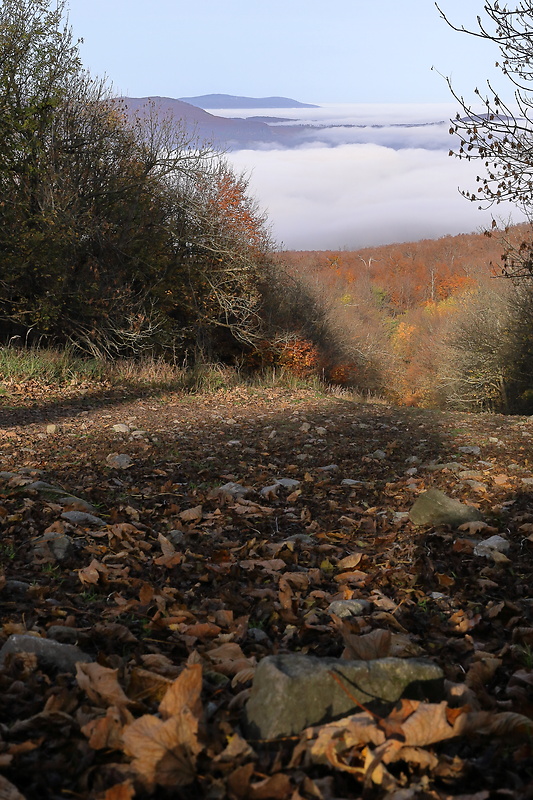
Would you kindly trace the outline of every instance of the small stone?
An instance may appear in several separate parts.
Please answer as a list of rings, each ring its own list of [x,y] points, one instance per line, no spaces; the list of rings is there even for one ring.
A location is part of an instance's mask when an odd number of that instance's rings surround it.
[[[241,440],[235,439],[234,440],[230,440],[227,442],[228,446],[238,446],[242,444]]]
[[[275,484],[264,487],[260,490],[260,495],[268,499],[274,499],[277,497],[277,493],[280,485],[279,483],[275,483]]]
[[[372,453],[371,457],[378,460],[382,460],[386,459],[387,455],[383,450],[378,449]]]
[[[125,434],[130,432],[130,426],[124,423],[119,423],[112,426],[112,430],[118,433],[125,433]]]
[[[76,672],[76,663],[81,662],[87,663],[94,659],[74,645],[61,643],[52,639],[47,639],[26,634],[14,634],[9,637],[0,650],[0,664],[4,663],[7,656],[11,654],[22,653],[34,653],[43,666],[50,667],[62,672]]]
[[[474,490],[474,491],[479,492],[486,492],[487,490],[487,485],[484,483],[474,480],[467,480],[464,482]]]
[[[300,481],[295,479],[287,478],[282,478],[280,479],[276,479],[276,483],[288,489],[294,489],[300,486]]]
[[[24,581],[17,580],[11,579],[7,579],[2,589],[4,591],[10,594],[17,595],[23,595],[28,592],[30,588],[30,584]]]
[[[58,432],[58,426],[55,424],[48,424],[46,427],[46,433],[52,435],[50,434],[54,434]]]
[[[316,544],[316,540],[313,540],[313,538],[307,534],[297,533],[283,540],[285,542],[291,542],[298,543],[304,545],[312,545]]]
[[[245,497],[254,491],[252,487],[245,487],[238,483],[231,481],[209,492],[208,498],[211,499],[226,495],[234,499],[237,499]]]
[[[327,433],[327,429],[326,428],[321,426],[317,426],[315,429],[316,433],[322,436],[326,434]]]
[[[300,428],[299,430],[303,432],[309,432],[311,426],[309,423],[305,422],[300,426]]]
[[[350,600],[341,600],[332,602],[327,608],[327,612],[335,615],[341,618],[347,618],[361,615],[370,611],[371,606],[370,603],[364,600],[359,600],[354,599]]]
[[[481,451],[479,446],[461,446],[457,448],[459,452],[461,452],[467,454],[476,455],[480,455]]]
[[[262,629],[250,627],[247,632],[247,638],[256,643],[266,642],[270,641],[269,637]]]
[[[177,546],[182,544],[185,538],[184,532],[179,530],[171,530],[166,534],[166,538],[170,541],[172,545]]]
[[[64,534],[50,532],[44,534],[40,537],[34,540],[34,557],[48,559],[52,556],[56,560],[61,562],[71,555],[74,546],[72,540],[68,535]]]
[[[83,499],[72,495],[68,495],[66,496],[62,496],[57,498],[56,502],[63,506],[75,506],[76,510],[85,512],[91,514],[93,514],[96,510],[92,505]]]
[[[392,520],[396,523],[403,522],[409,519],[409,512],[393,512]]]
[[[323,467],[317,468],[321,471],[326,472],[333,472],[339,469],[338,465],[336,464],[329,464],[329,465]]]
[[[126,469],[130,467],[133,463],[132,459],[129,455],[122,453],[113,453],[108,455],[106,459],[106,463],[112,468],[117,469]]]
[[[56,486],[54,486],[44,481],[35,481],[25,485],[23,488],[25,490],[33,490],[44,494],[51,493],[56,495],[60,493],[62,494],[66,491]]]
[[[341,482],[341,486],[359,486],[363,485],[363,482],[358,480],[348,479],[343,479]]]
[[[505,553],[510,549],[510,541],[499,535],[494,535],[476,545],[474,549],[474,554],[478,556],[491,557],[493,556],[494,552]]]

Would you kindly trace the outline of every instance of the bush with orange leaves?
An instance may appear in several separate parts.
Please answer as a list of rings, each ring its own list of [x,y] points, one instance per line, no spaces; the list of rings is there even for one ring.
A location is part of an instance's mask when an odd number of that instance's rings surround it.
[[[321,370],[321,356],[317,346],[310,341],[297,335],[290,335],[275,343],[279,353],[278,360],[279,365],[298,377],[305,378],[320,374]]]
[[[263,367],[279,367],[300,378],[307,378],[321,374],[322,370],[323,359],[317,346],[303,336],[296,334],[287,334],[270,339],[266,339],[256,343],[254,349],[245,360],[245,366],[253,370]]]

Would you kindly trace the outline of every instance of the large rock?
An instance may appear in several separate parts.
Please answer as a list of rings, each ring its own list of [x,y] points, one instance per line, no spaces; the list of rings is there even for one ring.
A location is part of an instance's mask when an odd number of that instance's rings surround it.
[[[14,634],[9,637],[0,650],[0,666],[4,663],[7,656],[11,654],[22,653],[32,653],[36,655],[39,663],[44,667],[52,668],[62,672],[75,672],[77,662],[89,662],[93,660],[89,655],[85,653],[76,646],[27,634]]]
[[[361,710],[349,695],[375,713],[386,713],[400,697],[438,701],[443,698],[443,671],[432,662],[416,659],[383,658],[371,661],[351,661],[333,658],[320,658],[298,654],[263,657],[256,670],[251,694],[245,708],[244,721],[247,734],[252,738],[269,739],[297,734],[307,727],[325,723]]]
[[[416,525],[442,525],[446,524],[456,527],[464,523],[483,519],[482,514],[475,508],[449,497],[438,489],[431,489],[418,496],[410,511],[409,518]]]

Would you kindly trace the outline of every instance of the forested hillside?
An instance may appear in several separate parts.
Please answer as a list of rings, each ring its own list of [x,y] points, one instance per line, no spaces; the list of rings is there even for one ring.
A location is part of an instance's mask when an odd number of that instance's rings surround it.
[[[506,276],[510,255],[505,261],[504,254],[517,252],[529,233],[528,225],[519,225],[503,231],[443,237],[439,239],[369,248],[357,251],[284,252],[278,256],[327,309],[326,317],[336,344],[335,360],[322,365],[334,381],[356,384],[360,388],[382,393],[399,404],[530,411],[532,394],[530,385],[531,347],[527,322],[532,314],[529,282]]]

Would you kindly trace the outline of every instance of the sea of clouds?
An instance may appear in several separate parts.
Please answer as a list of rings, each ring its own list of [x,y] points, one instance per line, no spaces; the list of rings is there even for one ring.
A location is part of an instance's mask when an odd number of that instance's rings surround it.
[[[287,149],[270,148],[239,150],[227,154],[237,171],[249,174],[251,192],[268,215],[276,243],[286,249],[356,249],[368,246],[479,231],[490,226],[493,217],[506,223],[523,221],[523,217],[513,205],[505,204],[483,211],[462,196],[459,189],[476,190],[476,175],[483,174],[483,165],[449,156],[449,151],[457,146],[457,139],[449,134],[450,120],[457,112],[457,107],[450,104],[333,105],[321,104],[319,109],[280,109],[216,110],[216,115],[232,117],[275,116],[313,127],[306,133],[310,143]]]

